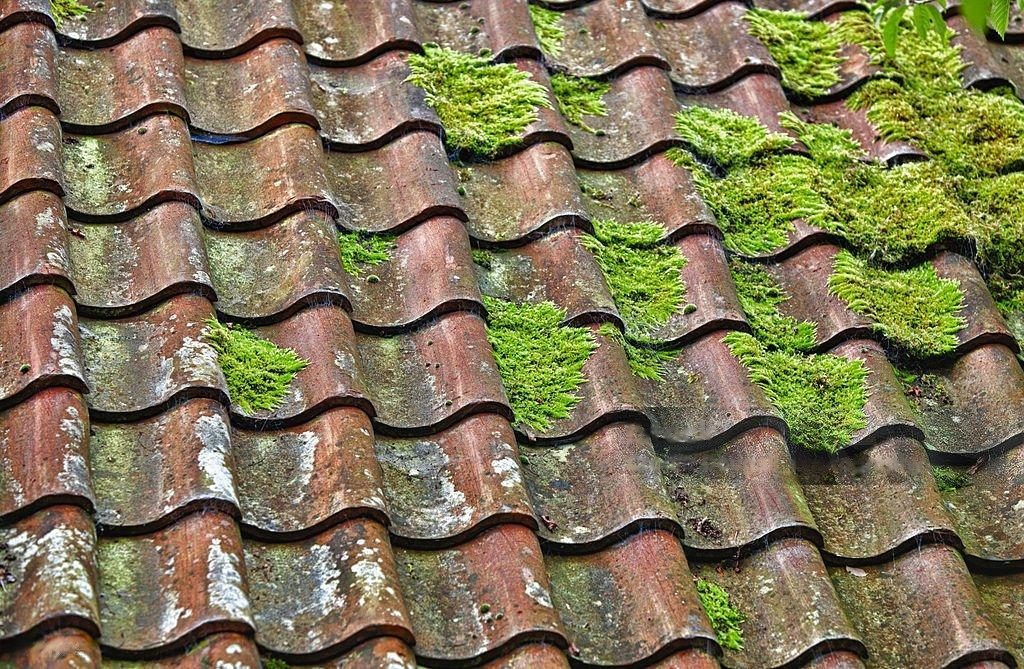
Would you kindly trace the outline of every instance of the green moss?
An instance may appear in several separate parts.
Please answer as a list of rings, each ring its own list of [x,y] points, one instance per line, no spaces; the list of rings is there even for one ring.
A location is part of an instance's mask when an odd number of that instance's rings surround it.
[[[487,309],[487,335],[517,422],[542,431],[550,428],[553,420],[567,418],[579,399],[575,392],[586,379],[581,370],[598,343],[590,329],[562,325],[566,314],[550,302],[520,305],[484,296],[484,303]]]
[[[593,253],[610,289],[613,298],[631,336],[648,337],[682,309],[685,290],[680,274],[687,261],[676,246],[658,243],[665,232],[662,227],[652,222],[621,223],[609,220],[593,220],[594,235],[583,235],[583,246]]]
[[[639,378],[650,380],[661,380],[664,373],[671,362],[678,354],[678,350],[671,350],[654,348],[654,342],[644,342],[648,345],[640,345],[630,342],[619,329],[610,323],[603,323],[599,330],[600,334],[618,343],[622,348],[627,358],[631,372]]]
[[[867,425],[864,409],[867,399],[866,379],[869,373],[861,360],[850,360],[830,354],[803,355],[799,353],[768,349],[747,333],[731,332],[723,340],[746,368],[752,381],[762,389],[788,425],[790,441],[796,446],[810,450],[834,453],[849,444],[854,433]]]
[[[551,75],[551,84],[560,113],[570,123],[592,134],[599,134],[599,131],[588,125],[584,120],[584,116],[607,116],[607,108],[602,98],[612,89],[610,85],[590,78],[573,76],[560,73]]]
[[[752,9],[745,14],[750,34],[762,41],[781,70],[783,87],[804,98],[813,98],[826,95],[832,87],[840,82],[838,69],[841,62],[840,51],[842,45],[839,35],[834,26],[820,21],[807,21],[807,15],[799,12]]]
[[[286,396],[290,385],[297,373],[309,365],[309,361],[298,356],[293,350],[280,347],[242,327],[225,325],[213,319],[209,319],[206,337],[218,355],[218,362],[224,374],[231,399],[244,413],[251,414],[261,410],[271,410],[279,406]]]
[[[947,493],[956,491],[971,484],[969,475],[965,472],[953,467],[941,466],[935,466],[932,470],[939,491]]]
[[[558,56],[562,51],[562,43],[566,34],[562,24],[562,16],[559,12],[536,5],[530,3],[529,8],[530,15],[542,52],[552,56]]]
[[[349,274],[354,277],[360,276],[365,268],[379,265],[388,261],[395,246],[395,238],[387,235],[378,235],[362,232],[343,232],[338,235],[338,247],[343,269]]]
[[[943,355],[954,350],[958,343],[956,334],[966,326],[966,321],[959,315],[963,308],[963,294],[957,281],[940,278],[932,264],[926,262],[907,270],[889,270],[876,267],[846,251],[841,251],[834,259],[833,271],[828,282],[830,292],[845,301],[851,310],[872,320],[877,331],[912,355],[920,357]]]
[[[779,119],[782,126],[793,132],[808,151],[813,162],[824,167],[845,166],[854,161],[863,159],[865,154],[862,148],[852,137],[852,131],[840,128],[832,124],[806,122],[788,110],[779,114]]]
[[[50,14],[58,28],[62,25],[65,20],[82,17],[94,10],[82,4],[79,0],[51,0],[50,5]]]
[[[482,249],[472,249],[472,259],[475,264],[483,268],[488,270],[492,269],[494,261],[494,255],[492,252]]]
[[[489,158],[507,148],[518,145],[526,128],[537,119],[538,107],[552,108],[545,88],[512,64],[492,64],[485,58],[461,53],[427,43],[422,54],[411,54],[408,59],[411,72],[407,80],[425,90],[427,102],[438,115],[446,131],[446,140],[450,148]]]
[[[697,592],[700,602],[708,617],[716,634],[719,643],[723,648],[735,651],[741,651],[744,646],[744,641],[741,627],[746,621],[746,616],[731,603],[729,594],[723,587],[704,579],[698,579],[696,585]]]
[[[726,109],[712,109],[701,107],[688,107],[677,113],[675,129],[694,154],[703,159],[713,161],[725,170],[750,163],[753,159],[791,147],[792,139],[782,134],[770,132],[755,119],[741,115]],[[676,150],[672,155],[678,160],[681,154]]]
[[[751,326],[754,335],[767,349],[796,352],[810,350],[815,344],[816,324],[806,321],[799,321],[780,312],[779,306],[790,298],[762,266],[733,259],[730,263],[730,268],[737,292],[737,296]]]

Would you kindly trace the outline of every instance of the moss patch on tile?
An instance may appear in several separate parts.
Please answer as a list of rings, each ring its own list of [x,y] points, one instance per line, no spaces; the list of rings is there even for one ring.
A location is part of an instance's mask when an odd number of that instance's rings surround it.
[[[593,220],[594,235],[583,235],[582,244],[593,254],[607,282],[616,306],[626,325],[628,333],[635,338],[647,338],[682,308],[686,289],[679,276],[687,261],[676,246],[659,243],[665,230],[654,222],[621,223],[611,220]]]
[[[752,332],[756,339],[772,349],[796,352],[808,351],[815,346],[816,324],[808,321],[800,321],[782,314],[778,307],[790,298],[762,266],[732,258],[730,262],[730,268],[740,304],[751,326]]]
[[[726,109],[714,109],[694,106],[682,110],[675,115],[675,129],[694,154],[702,159],[714,162],[724,170],[745,165],[756,158],[789,148],[794,143],[790,137],[769,131],[757,120]],[[669,155],[677,160],[685,160],[685,156],[677,149]]]
[[[662,349],[654,348],[649,344],[644,346],[635,344],[628,340],[622,332],[613,323],[603,323],[599,329],[600,334],[621,346],[626,356],[631,372],[636,376],[643,379],[656,381],[661,380],[668,366],[679,352],[678,350]]]
[[[488,270],[492,269],[494,262],[494,253],[484,249],[472,249],[471,254],[473,263],[482,268]]]
[[[411,72],[406,81],[425,89],[427,102],[438,115],[446,131],[446,142],[451,149],[483,157],[492,157],[503,150],[518,145],[527,126],[537,120],[539,107],[551,108],[546,89],[527,73],[510,64],[492,64],[485,58],[462,53],[427,43],[422,54],[410,54],[408,61]]]
[[[790,443],[812,451],[835,453],[849,444],[854,433],[867,425],[864,409],[867,401],[866,382],[868,371],[861,360],[850,360],[831,354],[804,354],[782,350],[770,350],[748,333],[730,332],[723,340],[747,370],[750,379],[762,389],[788,425]]]
[[[94,10],[84,5],[78,0],[51,0],[50,5],[50,14],[59,29],[65,20],[82,17]]]
[[[581,370],[591,354],[597,347],[596,339],[590,329],[563,325],[566,314],[550,302],[535,304],[517,304],[485,296],[483,300],[487,311],[487,335],[517,423],[542,431],[549,429],[554,420],[567,418],[579,400],[577,391],[586,380]]]
[[[607,116],[607,108],[602,97],[612,89],[609,84],[585,77],[578,77],[561,73],[551,75],[551,84],[559,110],[566,121],[592,134],[601,134],[598,130],[591,127],[585,122],[584,117],[589,116],[595,116],[602,117]]]
[[[387,235],[378,235],[359,231],[355,232],[342,232],[337,236],[339,254],[343,269],[350,275],[354,277],[360,276],[366,268],[380,265],[390,260],[392,252],[395,247],[395,237]]]
[[[762,41],[782,72],[782,83],[785,88],[803,98],[814,98],[824,96],[832,87],[840,82],[838,70],[841,63],[840,52],[842,42],[834,26],[820,21],[809,21],[805,13],[790,11],[776,11],[761,9],[752,9],[745,14],[749,33]]]
[[[242,327],[223,324],[211,318],[207,323],[208,329],[205,336],[218,355],[218,363],[225,376],[231,400],[247,415],[263,410],[272,410],[278,407],[287,395],[290,385],[298,373],[311,364],[290,349],[280,347]]]
[[[717,640],[723,648],[735,651],[741,651],[744,646],[744,640],[741,625],[746,622],[746,616],[731,603],[729,594],[723,587],[705,579],[698,579],[696,583],[697,594],[702,607],[706,613],[716,634]]]
[[[565,31],[562,25],[562,13],[533,4],[528,5],[531,20],[542,51],[550,56],[557,56],[563,51],[562,43],[566,35]]]
[[[833,271],[828,282],[830,292],[845,301],[851,310],[872,320],[875,330],[913,356],[918,357],[939,356],[953,351],[959,343],[956,334],[967,325],[960,313],[963,308],[963,294],[957,282],[939,277],[933,265],[927,261],[907,270],[889,270],[874,266],[846,251],[841,251],[834,259]]]
[[[932,470],[938,490],[945,493],[954,492],[971,484],[969,475],[964,471],[958,468],[946,466],[934,466]]]

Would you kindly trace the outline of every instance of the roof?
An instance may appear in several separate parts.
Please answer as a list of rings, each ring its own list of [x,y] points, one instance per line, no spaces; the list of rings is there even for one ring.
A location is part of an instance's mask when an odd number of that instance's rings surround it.
[[[543,52],[527,3],[508,0],[329,0],[86,0],[91,12],[54,23],[49,0],[0,0],[0,663],[18,666],[216,666],[447,667],[1013,667],[1024,664],[1024,381],[1012,327],[1015,312],[993,297],[993,276],[962,244],[932,244],[913,261],[935,284],[958,289],[947,349],[904,366],[896,324],[843,300],[829,284],[846,237],[800,217],[777,247],[745,255],[761,270],[742,270],[721,208],[701,193],[723,173],[671,153],[689,147],[675,114],[686,108],[730,109],[791,137],[778,112],[845,127],[880,172],[931,157],[914,142],[886,137],[848,97],[880,70],[864,51],[846,44],[837,82],[809,101],[783,88],[784,69],[750,30],[741,2],[690,0],[546,0],[561,36]],[[554,75],[594,78],[604,110],[573,124],[552,105],[535,109],[513,146],[484,159],[455,151],[425,91],[409,82],[409,56],[428,42],[511,65],[549,90]],[[784,373],[748,371],[771,361],[801,371],[811,355],[847,372],[856,419],[831,453],[794,446],[795,422],[836,408],[809,399],[787,404],[771,392]],[[1021,21],[1015,17],[1004,40],[972,34],[952,9],[946,17],[963,52],[965,88],[1024,90]],[[611,276],[624,268],[606,246],[677,267],[676,305],[651,327],[638,331]],[[520,398],[549,368],[515,367],[523,347],[538,358],[565,353],[563,404],[525,422]],[[770,350],[737,271],[783,305],[765,317],[813,324],[803,350]],[[228,356],[254,384],[283,379],[276,396],[246,403],[225,374]],[[800,9],[828,22],[857,6],[851,2],[767,0],[768,9]],[[508,303],[563,322],[524,337],[513,308],[500,341],[498,314]],[[614,241],[614,224],[642,219],[657,225],[654,244]],[[240,326],[216,341],[213,320]],[[807,140],[784,158],[815,153]]]

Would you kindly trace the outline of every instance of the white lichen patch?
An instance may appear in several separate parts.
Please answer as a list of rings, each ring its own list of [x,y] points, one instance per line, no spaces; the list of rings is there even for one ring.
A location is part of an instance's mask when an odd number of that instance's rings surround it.
[[[80,364],[76,337],[74,331],[74,316],[70,307],[66,305],[62,305],[53,312],[53,327],[50,341],[51,346],[57,357],[57,366],[61,373],[80,377],[84,377],[83,371]]]
[[[537,581],[534,575],[529,568],[523,567],[521,572],[525,585],[525,594],[538,604],[546,608],[552,608],[552,603],[549,591]]]
[[[217,414],[201,415],[196,421],[194,427],[195,434],[202,444],[202,448],[198,456],[198,463],[204,478],[203,483],[214,496],[230,501],[237,506],[238,502],[233,475],[227,461],[231,448],[228,427],[223,418]]]
[[[217,363],[217,353],[211,345],[204,341],[187,335],[183,340],[181,345],[174,355],[176,364],[188,380],[213,385],[223,385],[223,376]]]
[[[218,609],[231,619],[252,622],[249,601],[240,569],[238,555],[222,550],[220,538],[213,538],[207,556],[207,593],[210,605]]]
[[[506,456],[501,458],[491,460],[491,467],[493,471],[502,477],[501,484],[503,488],[509,489],[517,487],[522,484],[522,479],[520,469],[518,464],[511,456]]]
[[[41,536],[37,536],[26,531],[20,531],[6,539],[6,548],[15,558],[8,568],[15,577],[16,584],[30,572],[34,582],[47,584],[48,607],[59,608],[63,611],[93,617],[98,616],[96,591],[90,567],[95,545],[95,536],[90,532],[73,526],[57,525]],[[26,571],[31,563],[31,572]]]

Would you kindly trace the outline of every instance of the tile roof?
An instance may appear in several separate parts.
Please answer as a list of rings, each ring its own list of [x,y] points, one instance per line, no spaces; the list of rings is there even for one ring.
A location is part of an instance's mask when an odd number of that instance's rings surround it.
[[[689,173],[665,154],[683,144],[672,116],[691,105],[738,111],[782,133],[781,110],[848,128],[870,157],[892,165],[927,157],[911,143],[886,140],[847,96],[878,71],[862,48],[845,47],[838,82],[819,100],[787,99],[778,63],[747,28],[745,3],[713,0],[546,0],[565,32],[559,53],[543,53],[525,1],[85,0],[92,12],[57,24],[46,0],[0,1],[0,522],[0,665],[202,667],[312,666],[339,667],[620,667],[701,668],[1012,667],[1024,665],[1024,380],[1015,340],[975,263],[956,248],[932,250],[925,262],[962,288],[965,324],[950,355],[926,361],[929,387],[906,388],[874,323],[831,293],[827,281],[842,239],[799,220],[783,246],[756,258],[789,297],[784,313],[816,325],[812,351],[862,361],[871,378],[862,425],[839,452],[826,456],[788,445],[784,417],[731,352],[726,335],[750,330],[718,225]],[[596,78],[610,87],[589,132],[542,108],[516,148],[482,162],[462,162],[445,150],[445,130],[422,90],[408,83],[407,55],[430,42],[512,64],[549,89],[553,73]],[[518,423],[488,338],[484,295],[517,303],[550,302],[599,344],[584,365],[574,410],[542,427]],[[671,351],[662,379],[637,378],[616,329],[628,326],[587,242],[597,220],[641,218],[663,227],[661,244],[681,251],[687,304],[649,335]],[[206,329],[210,318],[241,325],[308,360],[276,407],[249,413],[233,401]],[[964,55],[963,84],[977,89],[1024,85],[1021,19],[1015,15],[1004,41],[971,33],[953,9],[946,18]],[[696,590],[703,580],[722,586],[741,617],[742,646],[723,643]],[[386,240],[391,249],[371,273],[347,270],[338,253],[338,232]],[[859,4],[845,0],[765,0],[766,9],[800,9],[828,22]],[[972,465],[966,489],[937,485],[932,465]],[[491,253],[487,272],[473,261],[481,248]]]

